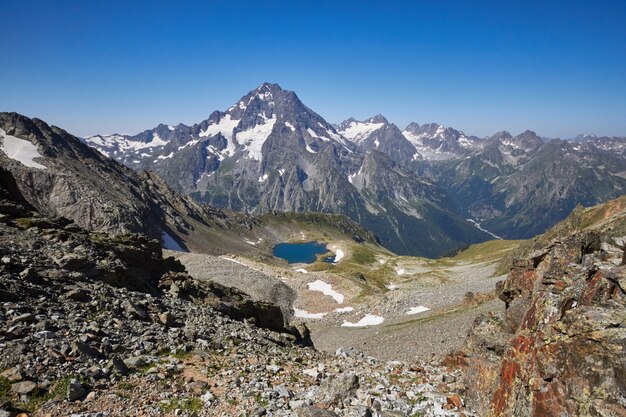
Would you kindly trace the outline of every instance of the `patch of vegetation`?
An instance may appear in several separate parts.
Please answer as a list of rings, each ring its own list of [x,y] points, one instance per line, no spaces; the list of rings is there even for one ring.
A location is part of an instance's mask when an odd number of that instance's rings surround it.
[[[32,412],[36,411],[43,403],[53,399],[60,399],[65,398],[70,381],[77,378],[73,376],[62,378],[53,383],[51,389],[46,392],[44,391],[37,391],[29,397],[27,402],[17,404],[17,407],[25,411]]]
[[[8,400],[9,398],[9,394],[11,386],[11,385],[10,381],[6,378],[2,377],[0,377],[0,402],[3,402]]]
[[[144,373],[146,373],[156,365],[156,364],[152,362],[148,362],[137,366],[136,368],[138,372],[146,374]]]
[[[50,399],[60,397],[65,398],[71,379],[78,379],[74,377],[65,377],[56,381],[52,388],[48,393]]]
[[[255,405],[256,404],[262,407],[267,407],[269,404],[269,400],[265,398],[264,398],[260,395],[262,394],[257,392],[257,393],[254,394]]]
[[[34,218],[18,218],[14,220],[16,224],[19,228],[26,229],[33,227],[37,224]]]
[[[188,359],[192,357],[193,356],[193,352],[191,351],[187,351],[179,350],[173,353],[170,352],[169,355],[177,359],[182,360]]]
[[[494,262],[513,252],[518,248],[522,241],[496,240],[486,242],[472,245],[459,253],[451,259],[457,261],[488,262]]]
[[[361,245],[354,247],[351,259],[352,262],[362,265],[367,265],[376,262],[376,258],[373,252],[369,250],[365,247]]]
[[[204,406],[203,401],[198,397],[191,397],[189,398],[176,398],[161,406],[162,411],[165,413],[171,413],[176,410],[180,410],[188,413],[192,415],[196,415],[201,412]]]
[[[134,387],[135,386],[127,381],[122,381],[117,384],[117,389],[128,391],[132,390]]]

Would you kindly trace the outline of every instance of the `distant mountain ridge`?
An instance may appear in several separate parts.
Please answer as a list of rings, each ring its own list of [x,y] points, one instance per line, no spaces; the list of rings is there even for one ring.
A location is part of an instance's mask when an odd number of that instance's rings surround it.
[[[410,123],[403,131],[380,114],[361,121],[351,118],[333,126],[300,101],[296,94],[275,84],[264,83],[244,96],[226,111],[215,111],[206,120],[194,125],[161,125],[137,135],[98,135],[83,139],[87,144],[137,170],[154,170],[174,189],[192,196],[198,201],[233,210],[250,212],[281,211],[319,211],[345,214],[374,232],[388,248],[400,254],[437,256],[492,237],[465,219],[470,219],[482,228],[505,238],[530,237],[545,230],[566,216],[576,204],[596,204],[623,194],[626,167],[626,139],[585,137],[576,142],[547,141],[529,130],[515,136],[507,132],[499,132],[488,138],[480,138],[436,123],[424,124]]]

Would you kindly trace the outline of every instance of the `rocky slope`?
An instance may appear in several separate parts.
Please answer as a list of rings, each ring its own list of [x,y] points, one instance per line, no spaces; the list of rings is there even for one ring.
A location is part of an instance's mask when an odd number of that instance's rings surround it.
[[[477,320],[468,340],[466,352],[456,359],[464,366],[469,395],[468,400],[481,415],[498,416],[594,415],[601,416],[624,416],[626,400],[626,365],[624,353],[626,346],[626,270],[624,264],[624,240],[626,236],[626,199],[622,198],[591,209],[578,209],[565,221],[545,235],[525,246],[521,257],[516,258],[507,279],[497,289],[506,306],[504,317],[486,316]]]
[[[117,234],[140,233],[148,237],[166,241],[170,244],[186,250],[185,239],[191,248],[206,247],[206,240],[199,238],[201,228],[209,233],[211,229],[246,228],[253,224],[253,220],[244,216],[229,215],[209,207],[201,207],[190,199],[176,194],[156,175],[149,173],[138,173],[102,155],[61,129],[49,126],[41,120],[28,118],[14,113],[0,113],[0,138],[2,145],[0,156],[0,164],[26,201],[41,213],[50,216],[61,216],[72,220],[79,226],[88,230]],[[24,149],[31,150],[29,155]]]

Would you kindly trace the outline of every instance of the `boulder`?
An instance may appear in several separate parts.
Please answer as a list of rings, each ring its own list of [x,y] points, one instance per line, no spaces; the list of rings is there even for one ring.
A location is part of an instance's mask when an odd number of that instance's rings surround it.
[[[36,391],[38,387],[37,383],[30,381],[23,381],[15,383],[11,386],[11,391],[16,394],[21,396],[22,395],[31,395]]]
[[[334,405],[335,404],[341,404],[345,402],[355,394],[359,386],[359,382],[358,377],[354,374],[349,373],[335,376],[329,377],[322,381],[318,396],[319,403]]]
[[[69,384],[67,388],[67,401],[75,401],[80,400],[85,397],[87,392],[83,385],[76,379],[72,379]]]

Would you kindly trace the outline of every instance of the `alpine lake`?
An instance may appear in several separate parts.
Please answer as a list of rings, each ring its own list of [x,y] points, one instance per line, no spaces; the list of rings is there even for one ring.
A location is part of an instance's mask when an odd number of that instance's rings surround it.
[[[287,260],[288,264],[301,263],[311,264],[317,260],[317,256],[329,252],[325,243],[321,243],[316,241],[309,241],[311,242],[299,243],[280,243],[274,246],[273,251],[273,255],[276,257]],[[324,259],[325,262],[331,263],[335,260],[335,255],[331,255]]]

